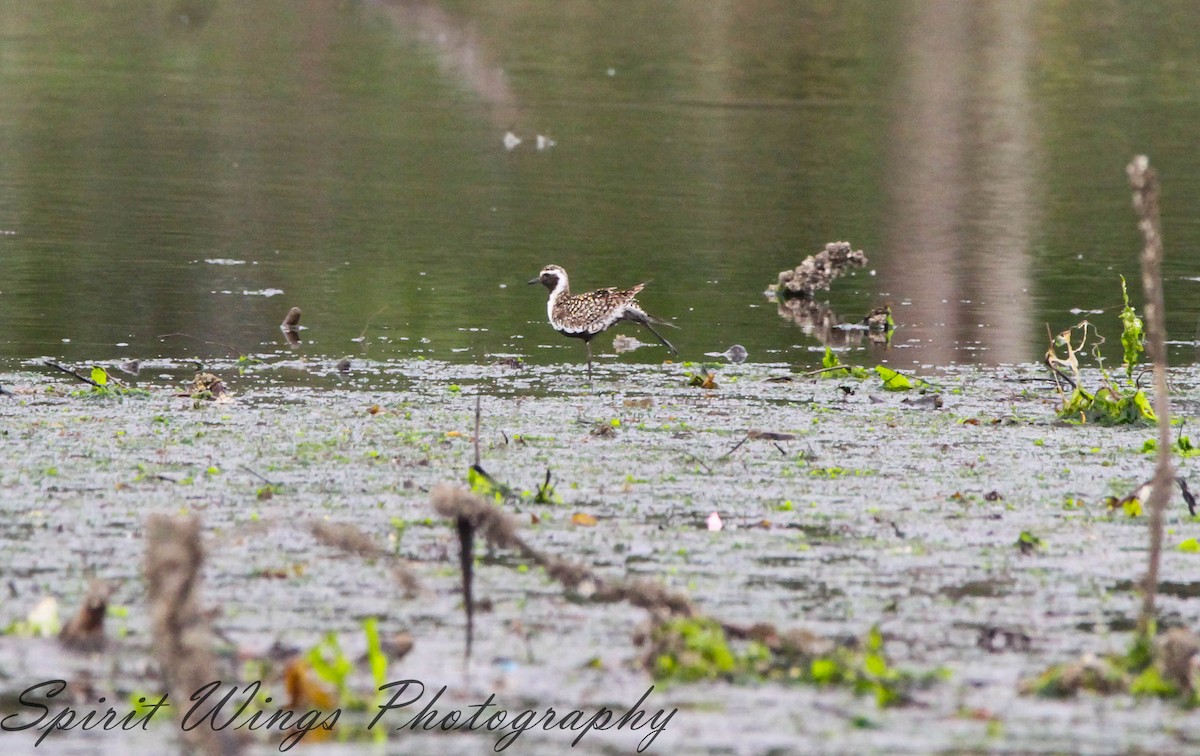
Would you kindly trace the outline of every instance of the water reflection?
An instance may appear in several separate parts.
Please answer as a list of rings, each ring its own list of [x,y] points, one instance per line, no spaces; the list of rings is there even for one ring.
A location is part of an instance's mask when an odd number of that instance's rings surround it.
[[[896,319],[916,327],[924,338],[914,358],[937,365],[964,360],[962,345],[977,345],[988,362],[1029,361],[1037,333],[1031,328],[1032,299],[1030,278],[1032,229],[1035,222],[1037,171],[1034,116],[1028,85],[1033,60],[1032,3],[1019,0],[972,3],[940,0],[911,4],[906,22],[887,174],[889,192],[887,230],[889,252],[881,266],[881,279],[889,290],[904,301]]]
[[[398,34],[434,51],[443,70],[487,105],[489,118],[496,127],[509,128],[519,122],[519,110],[506,74],[492,48],[491,41],[483,36],[469,18],[454,14],[443,8],[441,3],[424,0],[369,0],[368,4],[392,23]]]

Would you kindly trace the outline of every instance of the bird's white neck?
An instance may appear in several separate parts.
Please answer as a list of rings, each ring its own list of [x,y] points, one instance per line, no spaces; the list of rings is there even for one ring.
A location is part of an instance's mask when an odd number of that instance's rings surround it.
[[[565,273],[557,273],[557,281],[555,286],[549,293],[547,304],[547,310],[548,316],[553,322],[553,312],[556,305],[560,299],[566,296],[570,296],[568,279]]]

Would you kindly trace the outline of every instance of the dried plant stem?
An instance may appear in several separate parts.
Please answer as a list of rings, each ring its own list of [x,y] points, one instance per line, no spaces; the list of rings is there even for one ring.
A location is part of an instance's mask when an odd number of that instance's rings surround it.
[[[1153,364],[1154,380],[1154,408],[1158,423],[1158,455],[1152,490],[1148,501],[1150,536],[1149,559],[1143,586],[1143,600],[1138,625],[1139,632],[1146,633],[1153,627],[1162,548],[1164,511],[1169,499],[1174,472],[1171,457],[1171,441],[1166,374],[1166,342],[1161,265],[1163,250],[1158,200],[1159,186],[1157,177],[1146,156],[1138,155],[1126,168],[1133,191],[1133,205],[1138,218],[1138,227],[1143,236],[1144,244],[1141,257],[1145,320],[1148,333],[1147,350]]]
[[[151,616],[151,626],[154,650],[172,702],[185,702],[202,687],[222,678],[214,648],[215,636],[200,603],[201,568],[204,556],[200,535],[200,521],[194,517],[176,518],[163,515],[151,515],[146,522],[146,540],[145,573]],[[185,732],[185,738],[192,750],[204,756],[223,756],[240,753],[240,747],[233,733],[208,727],[195,727]],[[176,711],[181,715],[188,709],[177,705]]]

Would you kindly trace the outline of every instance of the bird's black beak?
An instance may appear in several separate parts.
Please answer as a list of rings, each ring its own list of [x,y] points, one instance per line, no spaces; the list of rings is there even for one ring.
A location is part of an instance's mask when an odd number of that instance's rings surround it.
[[[527,282],[528,285],[540,283],[540,276],[532,279]]]

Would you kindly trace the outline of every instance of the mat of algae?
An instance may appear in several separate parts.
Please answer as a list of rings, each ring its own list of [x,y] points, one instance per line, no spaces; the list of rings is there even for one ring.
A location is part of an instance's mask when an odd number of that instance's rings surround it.
[[[428,490],[442,482],[462,482],[473,459],[474,407],[481,398],[483,465],[496,479],[532,491],[550,469],[561,504],[519,506],[523,537],[539,549],[586,563],[607,577],[647,577],[684,592],[707,614],[726,621],[807,628],[836,638],[861,636],[878,623],[893,667],[946,675],[906,707],[884,709],[841,688],[719,682],[658,685],[641,704],[649,712],[678,710],[646,750],[653,753],[829,753],[969,751],[1174,752],[1200,747],[1200,716],[1170,703],[1121,696],[1055,701],[1018,696],[1018,681],[1058,662],[1127,647],[1138,604],[1130,586],[1145,570],[1146,520],[1109,512],[1103,500],[1148,478],[1154,460],[1140,450],[1154,430],[1070,425],[1054,420],[1055,397],[1038,366],[933,370],[920,376],[940,386],[944,407],[921,408],[879,382],[799,378],[786,365],[748,364],[719,368],[714,391],[686,385],[694,366],[601,364],[590,389],[580,367],[465,366],[434,361],[358,362],[344,376],[328,361],[216,367],[234,393],[232,401],[195,403],[183,393],[190,377],[184,365],[146,365],[137,381],[151,396],[114,400],[72,396],[86,386],[27,362],[0,374],[0,383],[17,395],[0,398],[0,579],[0,628],[23,619],[44,596],[57,597],[64,620],[81,600],[90,573],[117,583],[106,654],[90,656],[60,651],[55,640],[0,637],[0,702],[30,720],[15,696],[38,680],[86,678],[113,702],[156,689],[141,568],[144,519],[151,513],[193,513],[202,517],[208,553],[202,590],[220,632],[243,657],[263,656],[274,643],[305,650],[333,630],[352,658],[364,651],[362,619],[377,615],[382,634],[411,633],[414,651],[388,667],[388,680],[418,679],[427,687],[422,706],[445,684],[437,709],[471,711],[494,693],[498,709],[625,710],[652,685],[631,638],[647,617],[642,610],[569,598],[538,569],[522,569],[513,555],[477,549],[475,647],[470,663],[463,663],[464,629],[455,532],[430,509]],[[1161,624],[1200,627],[1200,556],[1175,548],[1200,530],[1177,499],[1168,512]],[[301,744],[314,752],[492,753],[502,733],[396,731],[416,710],[386,712],[386,743],[363,737]],[[159,753],[176,748],[180,728],[163,716],[143,730],[51,734],[38,751],[58,753]],[[421,582],[417,597],[405,599],[384,560],[365,561],[317,543],[307,525],[321,519],[355,524],[407,561]],[[646,744],[644,729],[586,733],[573,749],[581,753],[626,753]],[[509,745],[507,753],[561,754],[579,733],[531,730]],[[1186,421],[1196,414],[1200,371],[1173,370],[1173,410]],[[38,731],[0,732],[5,752],[31,752]],[[1030,639],[1010,649],[985,648],[979,640],[997,628]],[[259,732],[247,742],[250,753],[277,753],[279,741]],[[1024,530],[1042,539],[1042,547],[1026,555],[1014,544]],[[791,434],[795,440],[745,439],[749,429]],[[715,510],[726,526],[717,533],[704,525]],[[596,517],[591,527],[572,523],[576,512]],[[370,689],[370,677],[360,670],[354,684]],[[277,493],[260,499],[266,479]]]

